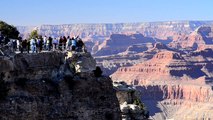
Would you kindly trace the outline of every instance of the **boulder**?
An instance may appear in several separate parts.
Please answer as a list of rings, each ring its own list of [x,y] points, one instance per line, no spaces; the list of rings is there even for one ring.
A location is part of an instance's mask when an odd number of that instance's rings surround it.
[[[66,58],[69,63],[72,69],[74,66],[76,73],[85,72],[91,72],[96,69],[96,63],[95,59],[90,55],[92,54],[85,52],[87,53],[81,52],[77,52],[71,51],[73,52],[68,52],[67,58]]]

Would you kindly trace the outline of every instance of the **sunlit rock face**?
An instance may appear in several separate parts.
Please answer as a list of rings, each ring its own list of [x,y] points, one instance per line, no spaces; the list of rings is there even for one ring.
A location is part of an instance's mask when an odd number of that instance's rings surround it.
[[[181,35],[169,45],[172,47],[175,48],[182,48],[194,50],[202,50],[208,48],[213,48],[213,27],[209,26],[201,26],[199,27],[194,31],[190,34],[188,35]]]
[[[150,59],[144,62],[127,67],[121,67],[111,76],[114,81],[122,80],[130,84],[136,85],[141,94],[141,98],[145,104],[150,108],[151,114],[155,119],[164,119],[168,118],[173,119],[173,118],[180,119],[193,118],[191,119],[199,118],[199,119],[203,118],[207,119],[213,117],[210,113],[212,112],[211,107],[206,107],[212,102],[213,98],[212,83],[213,69],[212,63],[213,58],[212,53],[213,53],[212,49],[207,49],[195,52],[191,52],[187,54],[182,54],[172,51],[162,51],[157,53]],[[185,112],[183,108],[188,109],[191,111],[199,111],[196,117]],[[201,109],[198,109],[198,103]],[[202,111],[203,109],[207,109],[207,111]],[[182,114],[182,116],[178,116],[177,114]],[[209,115],[202,116],[207,113]]]
[[[84,72],[91,72],[96,69],[96,62],[94,58],[93,58],[89,52],[83,53],[85,52],[68,52],[67,56],[67,60],[70,61],[70,66],[73,66],[75,69],[77,73]]]
[[[121,81],[119,82],[113,82],[113,86],[116,91],[116,95],[120,104],[120,107],[122,115],[122,120],[134,119],[135,120],[145,120],[149,118],[149,112],[146,108],[146,106],[142,103],[140,99],[140,95],[136,89],[132,86],[131,85],[127,85],[125,82]]]

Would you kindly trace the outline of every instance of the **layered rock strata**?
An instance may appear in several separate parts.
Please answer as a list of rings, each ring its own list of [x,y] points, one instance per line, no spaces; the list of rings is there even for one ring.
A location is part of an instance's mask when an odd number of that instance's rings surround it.
[[[213,68],[212,64],[213,60],[212,53],[213,53],[212,49],[206,49],[204,50],[195,52],[191,52],[186,54],[180,53],[173,51],[162,51],[155,54],[153,58],[144,62],[128,67],[121,67],[112,75],[112,79],[116,81],[122,80],[130,84],[137,86],[136,88],[140,91],[142,98],[143,102],[147,105],[150,111],[150,115],[155,119],[204,119],[212,119],[213,117],[210,113],[212,112],[212,105],[210,105],[213,99],[212,82]],[[187,109],[186,105],[190,111],[200,111],[195,116],[191,115],[187,112],[185,112],[183,108]]]

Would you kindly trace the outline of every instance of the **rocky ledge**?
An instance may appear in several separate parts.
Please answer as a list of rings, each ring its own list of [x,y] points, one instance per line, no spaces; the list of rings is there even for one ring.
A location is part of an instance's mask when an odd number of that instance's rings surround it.
[[[11,119],[25,120],[26,119],[52,119],[62,120],[66,119],[73,120],[121,120],[121,114],[118,100],[116,96],[116,92],[109,77],[101,76],[98,77],[93,73],[95,68],[95,62],[89,53],[74,53],[72,58],[68,56],[65,60],[65,53],[55,52],[46,52],[48,53],[30,54],[17,54],[9,58],[5,56],[0,56],[0,66],[1,64],[0,73],[0,99],[0,119],[6,120]],[[81,66],[79,69],[79,65],[85,65],[86,63],[90,64],[85,67]],[[83,59],[76,59],[76,57],[80,57]],[[86,61],[84,59],[86,57]]]

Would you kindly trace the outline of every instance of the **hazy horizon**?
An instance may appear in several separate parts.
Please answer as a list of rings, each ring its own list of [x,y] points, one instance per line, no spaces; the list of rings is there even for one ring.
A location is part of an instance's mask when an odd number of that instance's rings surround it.
[[[135,24],[140,23],[151,23],[166,22],[189,22],[187,21],[194,22],[213,22],[213,18],[212,20],[179,20],[165,21],[154,21],[142,22],[144,21],[140,22],[116,22],[112,23],[114,22],[108,23],[68,23],[54,24],[47,24],[33,25],[16,25],[14,26],[24,27],[28,26],[29,27],[38,27],[44,25],[70,25],[81,24],[85,24],[85,25],[89,24],[87,25],[92,24],[132,24],[137,23]],[[6,20],[5,22],[7,22]]]
[[[105,0],[101,1],[95,0],[86,1],[82,0],[60,0],[62,1],[54,0],[38,0],[34,1],[24,0],[0,0],[2,5],[0,9],[0,19],[10,24],[17,26],[27,26],[50,25],[73,24],[79,24],[112,23],[133,23],[148,22],[181,21],[213,21],[213,14],[211,14],[213,1],[205,0],[201,1],[197,0],[186,0],[188,1],[180,0],[158,0],[154,1],[140,0],[129,1],[117,0],[116,1],[110,0]]]

